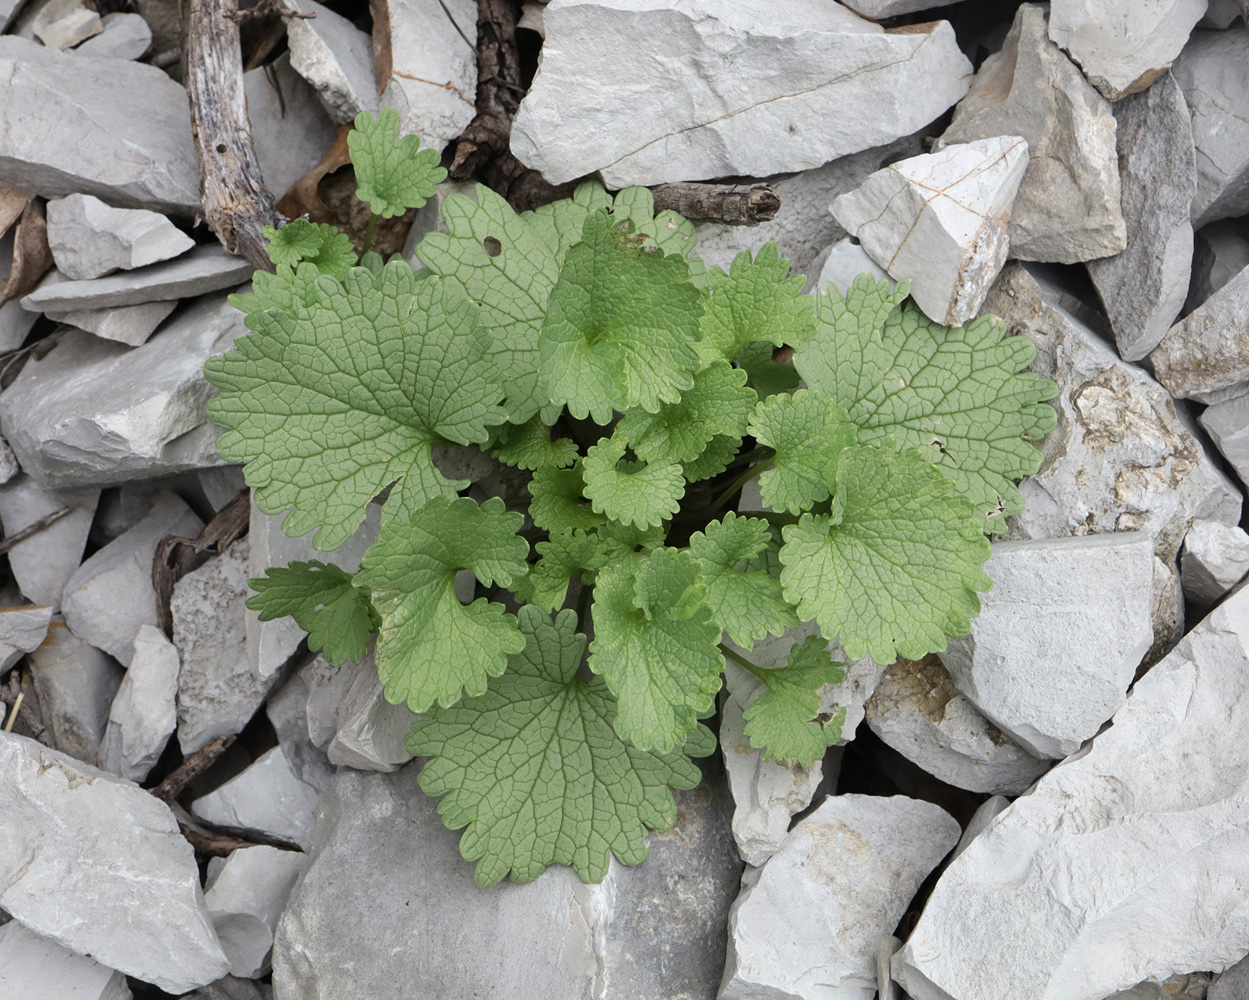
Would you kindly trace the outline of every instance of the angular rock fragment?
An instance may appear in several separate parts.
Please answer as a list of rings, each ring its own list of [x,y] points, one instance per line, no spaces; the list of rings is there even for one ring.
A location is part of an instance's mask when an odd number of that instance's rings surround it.
[[[1190,312],[1198,307],[1235,277],[1249,265],[1249,239],[1241,220],[1221,220],[1204,227],[1195,234],[1190,289],[1184,311]]]
[[[1153,665],[1170,651],[1183,635],[1185,630],[1185,603],[1179,573],[1174,562],[1168,563],[1154,555],[1152,624],[1154,633],[1154,640],[1138,671]]]
[[[719,1000],[753,1000],[760,997],[793,997],[807,1000],[871,1000],[876,988],[876,952],[881,937],[892,932],[922,881],[959,840],[959,823],[937,805],[900,796],[833,795],[799,824],[735,902],[730,917],[729,950]]]
[[[951,853],[948,860],[951,862],[966,850],[974,840],[990,826],[994,819],[1010,805],[1010,800],[1001,795],[994,795],[987,799],[979,806],[966,826],[955,849]]]
[[[232,975],[243,978],[254,978],[267,974],[275,927],[295,883],[309,865],[309,857],[299,852],[287,851],[268,846],[255,846],[236,850],[225,859],[215,858],[210,862],[205,894],[205,902],[230,965]]]
[[[1183,590],[1186,598],[1201,607],[1209,608],[1249,573],[1249,534],[1239,527],[1232,527],[1216,522],[1199,520],[1194,522],[1186,536],[1180,559]]]
[[[24,655],[38,648],[45,641],[52,619],[53,608],[46,606],[37,606],[0,608],[0,673],[6,671]]]
[[[1210,435],[1219,450],[1232,466],[1243,483],[1249,484],[1249,391],[1247,393],[1209,407],[1201,414],[1200,423]]]
[[[130,782],[105,773],[23,737],[0,733],[0,813],[7,818],[0,831],[0,906],[27,927],[69,949],[171,993],[179,994],[217,980],[229,968],[203,903],[195,859],[168,806]]]
[[[1127,248],[1117,255],[1088,262],[1088,270],[1110,318],[1120,356],[1129,362],[1141,359],[1159,343],[1182,308],[1188,292],[1193,246],[1190,209],[1196,183],[1191,121],[1182,91],[1168,72],[1145,91],[1131,96],[1114,105],[1122,196],[1121,205],[1127,229]]]
[[[5,101],[0,106],[0,181],[48,198],[86,192],[113,204],[190,216],[199,212],[199,181],[191,133],[189,107],[185,90],[155,66],[114,59],[97,59],[75,53],[59,53],[15,36],[0,37],[0,78],[6,81]],[[49,136],[48,123],[56,123],[55,135]],[[40,108],[40,115],[29,114],[32,107]]]
[[[52,940],[32,932],[15,920],[0,926],[0,984],[6,996],[14,998],[43,998],[47,1000],[131,1000],[132,994],[122,973],[105,967],[87,956],[74,953]]]
[[[1241,916],[1249,905],[1249,772],[1244,735],[1249,729],[1249,593],[1247,589],[1227,600],[1135,684],[1129,699],[1087,752],[1061,763],[999,817],[942,874],[909,941],[893,962],[894,976],[915,1000],[999,1000],[1006,995],[1019,1000],[1100,1000],[1116,991],[1197,968],[1217,972],[1242,959],[1246,945]]]
[[[103,31],[102,19],[95,9],[79,0],[49,0],[37,12],[29,24],[30,31],[47,47],[54,50],[63,50],[73,47]]]
[[[227,976],[203,988],[190,995],[189,1000],[273,1000],[272,987],[253,980],[237,978],[233,976]],[[263,985],[268,992],[260,992]]]
[[[48,728],[55,748],[93,766],[97,763],[100,746],[107,724],[109,709],[122,679],[123,669],[112,658],[73,634],[61,617],[57,615],[50,623],[46,639],[29,657],[30,668],[43,719]]]
[[[291,8],[304,13],[315,12],[315,19],[291,19],[287,25],[287,37],[290,50],[290,66],[315,89],[322,104],[332,120],[340,124],[350,123],[361,111],[377,111],[378,91],[375,85],[371,38],[346,18],[312,0],[296,0]]]
[[[1027,142],[1019,136],[1005,136],[946,146],[936,152],[902,160],[870,176],[857,190],[839,196],[832,204],[833,215],[860,242],[870,257],[896,279],[911,278],[911,295],[923,311],[936,322],[957,327],[975,315],[1006,260],[1009,247],[1007,228],[1015,196],[1028,165]]]
[[[1205,402],[1218,402],[1249,388],[1249,306],[1249,269],[1245,269],[1212,295],[1201,305],[1167,332],[1150,356],[1156,378],[1177,398],[1192,398]]]
[[[1019,135],[1027,141],[1030,159],[1015,200],[1008,229],[1012,258],[1072,263],[1116,254],[1126,247],[1126,228],[1120,208],[1120,186],[1116,149],[1116,125],[1110,106],[1048,37],[1045,8],[1036,4],[1021,5],[1001,50],[985,60],[941,142],[958,143],[1004,135]]]
[[[65,585],[80,565],[99,496],[98,488],[58,494],[46,491],[31,477],[22,475],[0,486],[0,522],[6,536],[11,536],[49,515],[68,507],[73,509],[38,534],[13,546],[7,554],[11,572],[23,595],[33,602],[59,609]]]
[[[152,45],[152,32],[146,21],[139,13],[113,12],[102,16],[102,32],[78,46],[75,50],[77,54],[91,57],[136,60],[142,58]]]
[[[1208,1000],[1241,1000],[1242,996],[1249,995],[1249,956],[1226,970],[1211,983],[1208,995]]]
[[[1036,757],[1058,759],[1075,752],[1121,706],[1136,670],[1153,639],[1153,539],[1146,533],[1115,533],[1102,535],[996,543],[985,567],[995,586],[981,597],[981,610],[968,637],[950,639],[946,651],[939,654],[956,687],[985,715]]]
[[[516,116],[511,151],[556,184],[599,170],[610,188],[737,175],[759,176],[818,167],[832,159],[892,141],[927,124],[966,93],[972,68],[959,50],[949,22],[935,22],[890,32],[836,4],[811,4],[801,0],[778,0],[764,9],[727,0],[705,0],[674,6],[661,0],[589,0],[546,8],[542,65]],[[649,52],[646,73],[635,70],[638,52]],[[620,80],[628,80],[628,97],[622,101]]]
[[[843,296],[855,277],[864,273],[870,274],[877,281],[886,281],[892,286],[896,285],[884,270],[870,258],[866,252],[853,238],[848,237],[823,250],[808,267],[808,284],[804,291],[813,295],[829,285]]]
[[[325,749],[331,764],[358,769],[392,772],[413,758],[405,748],[404,741],[417,717],[405,703],[392,704],[385,698],[375,662],[371,652],[355,667],[351,682],[339,703],[336,715],[336,732]]]
[[[67,277],[74,280],[92,279],[119,269],[129,270],[178,256],[194,246],[195,242],[161,214],[144,210],[115,208],[90,195],[77,194],[49,201],[47,207],[48,241],[58,269]]]
[[[161,630],[145,623],[138,630],[134,639],[134,654],[109,711],[108,722],[100,748],[99,759],[101,769],[141,783],[157,762],[176,726],[176,693],[180,665],[177,650]]]
[[[845,5],[866,18],[881,20],[915,12],[928,10],[949,5],[958,0],[847,0]]]
[[[1229,28],[1234,21],[1242,16],[1242,9],[1241,0],[1209,0],[1205,15],[1199,25],[1203,27],[1211,27],[1221,29]]]
[[[196,818],[218,827],[242,833],[258,833],[308,849],[311,845],[317,789],[297,777],[283,748],[279,746],[266,752],[241,773],[210,793],[192,802],[191,811]]]
[[[312,689],[309,683],[310,672],[307,663],[304,668],[296,672],[266,700],[265,711],[294,774],[302,781],[319,791],[327,787],[336,769],[329,761],[324,751],[313,742],[310,734],[308,704]]]
[[[335,140],[337,128],[322,107],[315,91],[291,66],[289,55],[283,55],[269,65],[244,73],[244,87],[257,157],[266,185],[279,197],[316,165]],[[317,4],[317,19],[322,11],[331,12]]]
[[[100,309],[88,309],[46,313],[48,318],[129,346],[141,346],[161,324],[179,305],[178,301],[172,300]]]

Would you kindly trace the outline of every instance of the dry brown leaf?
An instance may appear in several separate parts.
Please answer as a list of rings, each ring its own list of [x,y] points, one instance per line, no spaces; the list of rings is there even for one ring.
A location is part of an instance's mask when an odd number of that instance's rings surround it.
[[[8,277],[0,291],[0,305],[23,296],[35,288],[41,278],[54,265],[48,242],[46,225],[42,211],[32,199],[25,205],[15,231],[12,265]]]
[[[18,189],[0,183],[0,236],[3,236],[20,216],[27,205],[31,202],[31,197]]]
[[[331,222],[328,211],[317,192],[318,185],[325,176],[351,163],[347,142],[347,136],[354,126],[349,123],[341,126],[332,146],[316,165],[287,191],[277,203],[277,210],[291,220],[307,215],[310,221],[322,223]]]

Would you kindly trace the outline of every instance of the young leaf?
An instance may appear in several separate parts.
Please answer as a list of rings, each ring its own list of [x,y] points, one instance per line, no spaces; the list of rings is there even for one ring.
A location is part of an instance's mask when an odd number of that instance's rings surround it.
[[[763,501],[767,506],[796,513],[828,497],[834,485],[837,460],[841,450],[855,443],[856,428],[847,421],[845,412],[826,397],[808,390],[799,390],[792,395],[777,395],[759,403],[749,423],[750,432],[760,444],[776,450],[773,466],[760,475],[760,488]]]
[[[753,747],[763,750],[763,760],[778,760],[787,765],[808,768],[840,739],[845,716],[844,707],[826,718],[820,715],[822,687],[840,682],[845,676],[843,665],[830,660],[825,639],[817,634],[791,649],[786,668],[763,671],[762,679],[766,686],[742,714],[746,721],[745,734]]]
[[[537,416],[522,425],[507,425],[501,429],[499,440],[492,452],[493,456],[508,465],[528,470],[535,470],[543,466],[562,468],[575,464],[578,456],[576,444],[568,438],[562,438],[552,441],[549,427]]]
[[[889,441],[885,447],[857,446],[843,450],[836,472],[836,491],[832,515],[804,514],[798,524],[783,527],[781,584],[787,601],[796,605],[800,620],[817,620],[824,635],[837,637],[852,661],[870,655],[878,664],[890,664],[899,656],[914,659],[946,648],[946,636],[965,636],[981,606],[977,594],[993,585],[980,566],[991,554],[981,519],[969,501],[916,449],[897,452]]]
[[[596,535],[578,529],[573,531],[553,532],[547,541],[536,542],[535,549],[541,557],[517,586],[517,593],[525,600],[549,612],[561,606],[565,601],[571,578],[585,570],[596,568],[599,563],[600,543]]]
[[[859,428],[860,443],[879,443],[892,436],[901,448],[920,447],[979,509],[989,531],[1004,531],[1006,517],[1022,510],[1023,500],[1014,482],[1038,471],[1042,453],[1032,445],[1056,425],[1056,412],[1047,402],[1056,392],[1055,383],[1026,371],[1037,348],[1028,337],[1006,336],[1006,326],[994,317],[981,317],[955,329],[933,322],[910,303],[894,310],[900,296],[862,276],[855,279],[844,301],[836,293],[820,295],[818,325],[812,337],[795,352],[794,364],[808,387],[831,396]]]
[[[706,590],[696,566],[688,554],[664,547],[637,562],[617,562],[604,567],[597,575],[593,611],[595,633],[589,661],[590,669],[604,678],[618,701],[615,729],[619,736],[641,750],[667,752],[680,746],[697,725],[697,719],[712,708],[724,661],[716,646],[720,632],[705,601]]]
[[[739,516],[730,511],[722,520],[708,524],[704,532],[696,532],[690,537],[689,552],[699,566],[707,589],[707,601],[721,630],[728,632],[733,642],[749,651],[754,641],[768,634],[781,635],[785,630],[798,624],[794,611],[783,598],[780,582],[767,572],[745,570],[745,564],[766,549],[771,539],[770,525],[765,520]]]
[[[412,134],[399,139],[400,119],[394,108],[382,108],[375,117],[368,112],[362,112],[355,118],[355,128],[348,134],[347,143],[358,186],[356,195],[359,200],[368,203],[371,211],[384,219],[401,215],[410,208],[420,208],[435,192],[437,184],[445,179],[446,171],[439,165],[440,155],[437,149],[420,150],[420,139]]]
[[[609,423],[614,409],[625,410],[636,405],[655,413],[662,402],[677,402],[681,391],[690,388],[698,359],[695,345],[702,306],[698,291],[689,283],[689,268],[683,258],[644,248],[642,240],[621,229],[605,213],[593,212],[586,216],[582,241],[570,248],[549,302],[538,340],[540,384],[555,404],[566,405],[577,419],[591,415],[597,424]]]
[[[583,495],[585,487],[581,465],[578,461],[572,468],[562,469],[551,466],[543,466],[535,470],[529,489],[532,497],[529,513],[535,524],[542,529],[552,532],[594,528],[604,523],[604,515],[593,510],[590,503]]]
[[[682,472],[688,483],[692,483],[711,478],[725,471],[736,456],[741,446],[741,437],[717,434],[707,445],[703,451],[696,459],[682,464]]]
[[[354,585],[352,576],[335,565],[313,560],[308,562],[296,561],[285,567],[272,567],[266,570],[266,576],[249,580],[249,585],[256,593],[245,602],[248,608],[258,612],[261,622],[289,616],[307,633],[309,651],[322,653],[327,660],[340,666],[350,660],[359,661],[364,657],[371,633],[379,627],[379,621],[366,591]]]
[[[481,583],[508,586],[527,571],[528,543],[516,534],[523,524],[522,514],[506,512],[502,499],[493,498],[480,505],[468,498],[434,497],[420,508],[384,519],[377,543],[365,554],[356,584],[369,589],[381,622],[375,656],[387,699],[395,703],[406,702],[415,713],[425,712],[434,701],[445,707],[455,703],[464,692],[473,697],[484,693],[488,678],[503,673],[509,656],[524,647],[514,616],[482,597],[466,606],[459,603],[452,586],[458,569],[469,568]]]
[[[642,528],[658,526],[679,510],[679,502],[684,492],[685,482],[679,464],[622,462],[626,447],[624,439],[614,436],[589,449],[582,463],[585,482],[585,495],[591,500],[594,511],[622,524],[632,524]]]
[[[789,260],[780,258],[776,243],[770,242],[762,247],[753,261],[749,251],[743,251],[736,256],[728,273],[717,267],[708,269],[710,297],[701,321],[702,338],[697,348],[704,362],[716,359],[733,360],[747,343],[763,341],[775,346],[800,344],[807,339],[815,324],[813,299],[801,295],[807,279],[803,276],[788,277]]]
[[[275,265],[296,265],[303,261],[310,263],[322,274],[329,274],[342,279],[350,268],[356,265],[357,259],[349,237],[331,225],[314,223],[303,219],[294,219],[280,229],[264,226],[263,234],[267,241],[266,252]]]
[[[343,544],[363,519],[366,503],[393,482],[390,504],[418,506],[432,495],[452,495],[468,483],[445,479],[433,464],[430,447],[438,436],[463,445],[487,441],[487,425],[502,421],[500,375],[488,359],[489,335],[477,325],[478,311],[454,280],[418,280],[405,260],[387,264],[377,277],[365,268],[353,268],[342,282],[302,265],[295,278],[296,289],[282,308],[247,314],[254,333],[236,340],[233,351],[206,363],[206,377],[223,392],[207,404],[210,419],[227,429],[217,448],[227,460],[247,462],[246,475],[261,511],[275,514],[293,507],[282,528],[295,537],[321,526],[314,543],[323,552]]]
[[[775,349],[769,342],[756,341],[745,344],[736,357],[737,365],[747,372],[749,386],[755,390],[760,399],[767,399],[780,393],[791,393],[799,386],[800,380],[792,362],[784,363],[773,360]]]
[[[414,756],[431,756],[418,778],[424,792],[443,797],[437,809],[448,829],[466,828],[460,842],[461,855],[476,864],[473,881],[483,889],[510,875],[515,882],[531,882],[551,863],[572,865],[584,882],[599,882],[606,875],[612,854],[624,865],[639,864],[649,852],[644,839],[648,828],[667,830],[676,819],[676,807],[669,788],[689,789],[699,784],[700,771],[686,756],[707,756],[714,750],[714,737],[698,725],[683,748],[662,755],[630,747],[614,733],[616,703],[599,677],[585,683],[579,672],[586,637],[577,633],[575,613],[562,611],[553,621],[530,605],[518,612],[525,649],[511,657],[506,674],[490,681],[488,692],[451,708],[434,710],[430,719],[416,722],[405,744]]]

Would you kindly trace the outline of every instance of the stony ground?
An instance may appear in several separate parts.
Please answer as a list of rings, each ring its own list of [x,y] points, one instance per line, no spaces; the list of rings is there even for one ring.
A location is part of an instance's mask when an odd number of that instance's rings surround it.
[[[203,225],[176,0],[0,0],[0,684],[0,935],[0,1000],[109,1000],[191,994],[203,1000],[581,1000],[897,1000],[1247,1000],[1249,989],[1249,657],[1249,536],[1240,526],[1249,459],[1249,38],[1239,0],[844,0],[480,0],[299,0],[243,20],[244,87],[263,181],[287,214],[319,213],[359,238],[349,165],[334,153],[340,125],[384,104],[451,163],[484,103],[511,93],[512,142],[475,169],[519,202],[597,171],[609,187],[712,181],[772,185],[781,210],[755,227],[700,220],[697,254],[714,266],[774,239],[813,294],[863,273],[907,279],[919,308],[951,326],[994,312],[1039,348],[1034,369],[1057,382],[1058,427],[1041,444],[1045,460],[986,569],[996,582],[970,635],[920,662],[852,663],[833,696],[847,711],[844,743],[807,771],[762,761],[742,733],[758,682],[731,663],[718,717],[722,748],[644,863],[587,886],[560,868],[529,884],[478,890],[401,743],[413,716],[384,700],[372,661],[337,668],[313,656],[290,619],[263,623],[244,607],[249,575],[318,553],[252,506],[239,469],[219,464],[201,367],[244,331],[226,296],[253,272]],[[441,197],[468,188],[449,180],[430,205],[381,227],[380,244],[396,252],[441,225]],[[777,666],[810,626],[755,646],[755,662]],[[374,517],[333,558],[351,570],[378,531]],[[484,57],[502,37],[520,84]]]

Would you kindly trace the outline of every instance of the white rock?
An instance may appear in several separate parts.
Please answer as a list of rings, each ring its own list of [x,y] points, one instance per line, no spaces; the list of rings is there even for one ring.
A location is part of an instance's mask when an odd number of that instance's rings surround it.
[[[987,799],[979,806],[964,830],[957,845],[948,858],[950,863],[966,850],[974,840],[990,826],[994,819],[1010,805],[1010,800],[1001,795],[994,795]]]
[[[1198,307],[1235,277],[1249,265],[1249,241],[1239,220],[1220,220],[1204,227],[1195,234],[1190,290],[1184,311],[1189,312]]]
[[[6,671],[24,655],[38,648],[45,640],[52,620],[53,610],[50,606],[33,606],[0,608],[0,673]]]
[[[1128,701],[1086,752],[1061,763],[997,819],[942,874],[904,950],[894,959],[894,976],[915,1000],[1001,1000],[1098,1000],[1147,979],[1160,980],[1180,971],[1224,969],[1244,956],[1249,905],[1249,772],[1244,735],[1249,727],[1249,589],[1226,601],[1135,685]]]
[[[1249,387],[1249,318],[1245,311],[1249,304],[1249,268],[1234,277],[1190,314],[1170,328],[1150,356],[1156,378],[1177,398],[1193,398],[1203,402],[1218,402]]]
[[[512,153],[556,184],[599,170],[610,188],[737,175],[759,176],[818,167],[830,160],[905,136],[933,120],[967,91],[972,68],[958,48],[948,21],[888,32],[837,4],[781,0],[763,6],[716,0],[555,0],[544,12],[546,35],[540,69],[516,116],[512,136]],[[636,72],[637,52],[649,52],[646,73]]]
[[[1051,766],[1021,748],[992,723],[957,689],[935,655],[920,661],[899,660],[887,667],[866,707],[866,722],[881,740],[933,776],[946,783],[978,793],[1019,795]]]
[[[1209,407],[1201,414],[1200,421],[1215,443],[1219,450],[1236,471],[1242,482],[1249,484],[1249,392]]]
[[[180,303],[175,300],[99,309],[88,309],[46,313],[48,318],[129,346],[141,346]]]
[[[214,858],[209,865],[209,876],[205,892],[205,901],[223,948],[230,962],[231,975],[243,978],[254,978],[267,974],[274,930],[296,881],[308,867],[309,859],[304,853],[282,850],[268,846],[254,846],[233,851],[226,859]]]
[[[877,20],[881,20],[911,13],[947,6],[959,0],[846,0],[846,6],[865,17]]]
[[[76,53],[96,58],[111,58],[135,60],[142,58],[151,46],[152,32],[145,19],[137,13],[115,12],[102,16],[103,31],[76,47]]]
[[[460,134],[474,117],[477,80],[476,28],[478,7],[470,0],[389,0],[375,9],[374,36],[389,39],[390,65],[386,74],[379,67],[377,85],[384,88],[380,106],[396,108],[401,118],[400,134],[416,133],[423,147],[440,149]]]
[[[1207,1000],[1208,989],[1212,977],[1210,973],[1200,972],[1172,976],[1162,981],[1146,981],[1126,991],[1115,993],[1106,1000]]]
[[[1193,28],[1206,12],[1206,0],[1071,0],[1051,0],[1049,37],[1068,52],[1083,69],[1090,82],[1112,101],[1144,90],[1163,74],[1179,54]]]
[[[385,698],[375,662],[371,651],[355,668],[350,685],[343,696],[337,711],[335,733],[325,750],[332,764],[363,770],[393,772],[412,758],[403,743],[417,717],[405,703],[392,704]]]
[[[1249,57],[1249,31],[1242,23],[1223,31],[1195,31],[1173,66],[1173,73],[1184,93],[1191,112],[1196,155],[1198,184],[1191,211],[1195,227],[1217,220],[1249,213],[1249,81],[1244,74],[1228,69],[1244,66]]]
[[[176,726],[176,693],[180,665],[177,650],[161,630],[152,625],[141,625],[134,638],[134,654],[109,711],[108,723],[100,749],[100,768],[137,782],[142,782],[157,762]]]
[[[67,493],[52,493],[45,490],[32,478],[22,475],[0,486],[0,521],[7,536],[13,535],[45,516],[68,506],[75,508],[37,535],[15,545],[8,553],[9,567],[22,593],[31,601],[59,609],[64,586],[80,565],[99,496],[98,488]]]
[[[15,18],[23,4],[23,0],[0,0],[0,31],[7,31],[10,25]]]
[[[49,0],[37,12],[29,25],[30,30],[48,48],[56,50],[68,49],[100,33],[103,29],[102,20],[96,10],[79,0]]]
[[[290,50],[290,64],[316,91],[322,104],[332,120],[340,124],[351,122],[361,111],[377,111],[379,94],[375,85],[371,38],[346,18],[312,0],[295,0],[292,9],[317,15],[312,19],[293,19],[287,22],[287,38]]]
[[[876,988],[876,952],[881,936],[891,933],[922,881],[959,840],[959,823],[937,805],[899,796],[840,795],[832,797],[799,824],[735,902],[730,917],[729,950],[719,1000],[750,1000],[785,997],[797,1000],[871,1000]]]
[[[1038,758],[1062,758],[1074,752],[1120,707],[1141,660],[1152,644],[1153,542],[1149,534],[1136,532],[995,543],[985,570],[995,583],[991,591],[981,596],[982,609],[968,637],[949,640],[947,651],[939,654],[956,687],[992,721]]]
[[[182,837],[169,807],[132,783],[97,770],[22,737],[0,733],[0,811],[7,819],[0,827],[0,906],[28,928],[78,953],[176,995],[217,980],[229,968],[205,908],[192,849]]]
[[[87,956],[76,954],[53,941],[32,932],[15,920],[0,926],[0,995],[13,1000],[41,998],[45,1000],[131,1000],[132,994],[122,973],[105,967]]]
[[[109,708],[121,682],[123,670],[113,659],[73,634],[58,615],[50,624],[46,640],[29,656],[29,664],[43,719],[49,729],[55,748],[93,766],[97,763],[100,745],[107,725]]]
[[[92,195],[77,194],[47,202],[48,240],[57,268],[70,279],[79,280],[96,278],[119,269],[129,270],[178,256],[195,245],[195,241],[176,227],[163,215],[145,210],[114,208]]]
[[[49,199],[78,192],[95,195],[112,204],[192,216],[199,211],[199,182],[191,132],[189,106],[185,90],[156,67],[124,60],[92,58],[75,53],[59,53],[19,37],[0,38],[0,79],[6,80],[6,99],[0,107],[0,181]]]
[[[808,269],[808,283],[804,291],[811,294],[824,290],[826,286],[844,296],[854,278],[860,274],[870,274],[876,281],[886,281],[892,289],[896,284],[880,266],[873,261],[859,243],[850,236],[827,248],[817,256]]]
[[[1181,569],[1183,589],[1186,597],[1200,606],[1208,607],[1214,604],[1249,572],[1249,535],[1243,529],[1211,521],[1198,520],[1194,522],[1186,536],[1181,556]]]
[[[267,187],[279,198],[323,157],[336,139],[337,127],[324,110],[315,90],[291,66],[289,54],[285,54],[269,65],[244,73],[244,87],[257,157]],[[318,19],[322,10],[330,11],[318,5]]]
[[[975,315],[1006,260],[1009,247],[1007,228],[1015,196],[1028,165],[1027,142],[1019,136],[1004,136],[947,146],[936,152],[902,160],[870,176],[857,190],[839,196],[832,204],[833,215],[861,243],[865,251],[895,279],[911,278],[911,295],[927,316],[942,324],[958,326]]]
[[[166,492],[140,522],[90,557],[70,578],[63,593],[62,604],[66,619],[73,633],[127,665],[132,659],[134,637],[141,625],[156,625],[155,592],[152,583],[152,563],[157,546],[166,535],[195,538],[204,524],[177,495]]]
[[[1114,105],[1122,193],[1121,206],[1127,229],[1127,247],[1121,254],[1088,262],[1089,274],[1107,310],[1121,358],[1138,361],[1159,343],[1183,306],[1188,292],[1193,246],[1190,208],[1196,182],[1191,120],[1181,89],[1167,72],[1144,92],[1129,97]]]
[[[1126,246],[1126,228],[1120,209],[1120,187],[1116,149],[1116,125],[1110,106],[1047,36],[1045,8],[1036,4],[1021,5],[1001,50],[985,60],[941,141],[946,144],[1005,135],[1021,135],[1028,143],[1030,161],[1016,198],[1008,230],[1012,258],[1070,263],[1116,254]]]
[[[196,818],[215,826],[244,833],[257,832],[276,839],[296,844],[306,850],[311,844],[318,791],[296,775],[283,748],[279,746],[266,752],[242,772],[212,792],[195,800],[190,809]]]

